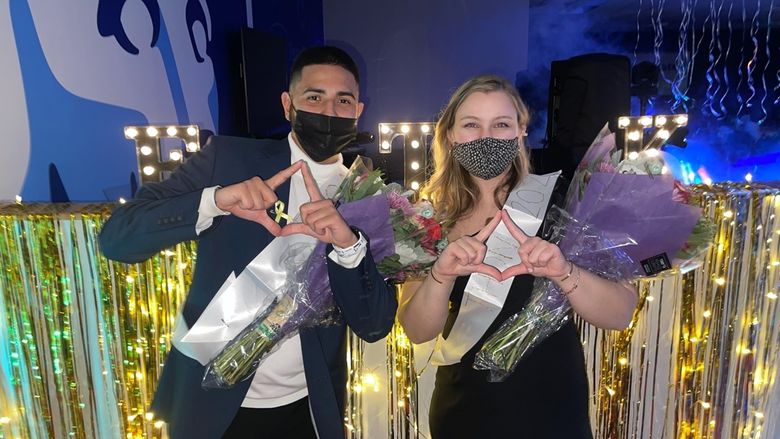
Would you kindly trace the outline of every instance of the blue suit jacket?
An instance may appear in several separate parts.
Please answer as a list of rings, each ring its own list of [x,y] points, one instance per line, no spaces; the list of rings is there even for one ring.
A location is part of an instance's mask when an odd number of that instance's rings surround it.
[[[256,140],[213,135],[202,151],[192,157],[163,182],[144,184],[134,200],[116,209],[101,231],[100,242],[103,253],[110,259],[131,263],[145,260],[161,250],[187,240],[198,240],[198,257],[189,292],[182,310],[187,326],[192,326],[231,272],[239,273],[274,238],[261,225],[232,216],[215,218],[213,225],[198,236],[195,231],[202,189],[217,185],[226,186],[258,176],[266,180],[291,163],[288,141]],[[205,367],[172,348],[166,361],[151,408],[156,417],[166,420],[171,438],[220,438],[241,405],[251,380],[247,380],[228,390],[203,390],[201,384]],[[344,325],[330,327],[301,329],[300,336],[309,398],[320,439],[344,438],[343,409],[346,378],[345,341],[346,329]],[[348,326],[360,337],[370,342],[383,338],[392,326],[397,306],[396,298],[378,272],[369,252],[357,268],[347,269],[328,259],[328,271],[334,298]],[[278,197],[286,203],[289,195],[289,181],[277,188]]]

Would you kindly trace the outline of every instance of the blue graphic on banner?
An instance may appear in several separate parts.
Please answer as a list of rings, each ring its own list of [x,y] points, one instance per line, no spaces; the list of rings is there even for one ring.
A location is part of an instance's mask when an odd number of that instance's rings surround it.
[[[67,187],[70,197],[74,201],[104,199],[97,190],[125,182],[135,167],[135,153],[133,148],[128,148],[123,135],[123,126],[128,123],[147,123],[145,117],[138,111],[84,99],[65,90],[56,80],[47,63],[37,35],[30,11],[26,2],[11,2],[11,11],[14,18],[13,26],[24,84],[30,129],[30,158],[22,195],[25,201],[49,200],[48,164],[55,163]]]

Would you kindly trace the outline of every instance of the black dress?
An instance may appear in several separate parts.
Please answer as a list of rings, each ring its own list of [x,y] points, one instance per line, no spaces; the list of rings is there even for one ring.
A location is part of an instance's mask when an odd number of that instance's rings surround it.
[[[557,332],[544,341],[519,362],[515,370],[504,382],[494,383],[488,382],[488,371],[473,369],[475,356],[485,341],[507,318],[520,310],[529,299],[534,279],[531,275],[522,275],[514,279],[502,310],[483,336],[463,357],[459,363],[438,368],[429,417],[432,439],[487,438],[571,439],[592,438],[588,412],[588,384],[582,348],[575,325],[571,319]],[[454,324],[469,277],[459,277],[450,296],[450,311],[443,333],[445,338]]]

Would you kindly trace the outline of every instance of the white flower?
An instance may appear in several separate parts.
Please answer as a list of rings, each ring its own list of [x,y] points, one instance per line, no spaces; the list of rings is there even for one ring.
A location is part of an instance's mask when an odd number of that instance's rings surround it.
[[[644,175],[660,175],[664,166],[664,160],[660,157],[650,157],[643,155],[633,160],[627,159],[620,162],[617,167],[617,173]]]
[[[430,255],[423,251],[416,252],[415,249],[403,242],[398,242],[395,247],[396,252],[399,256],[399,261],[401,265],[406,266],[413,263],[426,263],[431,262],[436,259],[434,256]]]
[[[646,174],[646,171],[642,165],[638,160],[624,160],[617,166],[617,172],[625,174],[639,174],[641,175]]]

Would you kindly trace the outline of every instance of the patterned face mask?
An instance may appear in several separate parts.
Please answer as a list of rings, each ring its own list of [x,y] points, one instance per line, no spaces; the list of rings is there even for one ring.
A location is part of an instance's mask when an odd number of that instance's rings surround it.
[[[502,139],[486,137],[463,143],[456,143],[451,151],[454,158],[472,175],[484,180],[488,180],[496,177],[506,170],[511,164],[518,154],[519,146],[518,138],[508,139]]]

